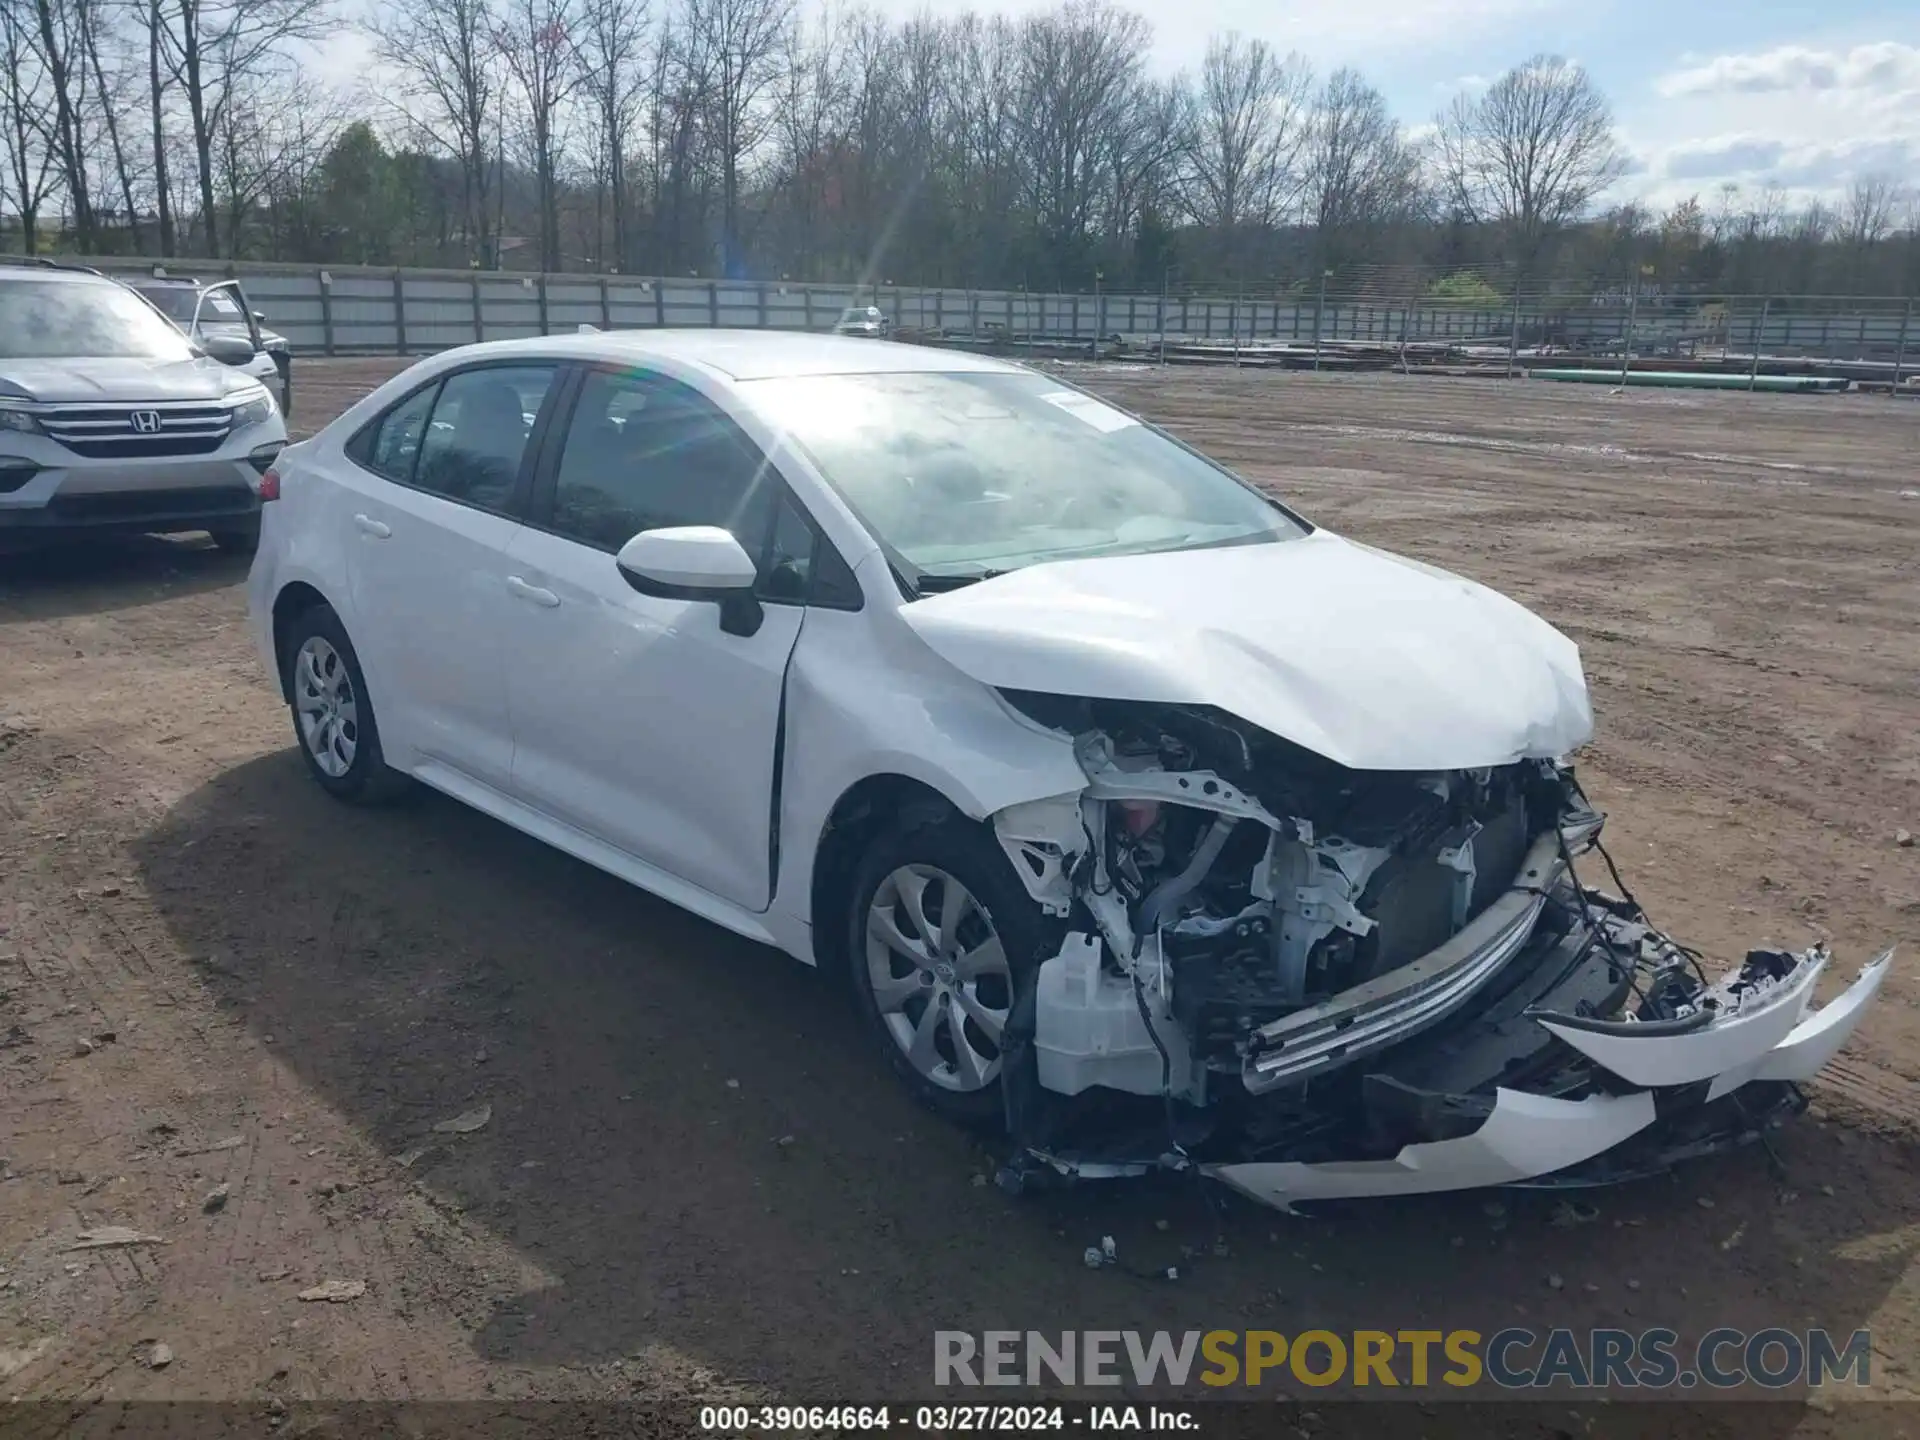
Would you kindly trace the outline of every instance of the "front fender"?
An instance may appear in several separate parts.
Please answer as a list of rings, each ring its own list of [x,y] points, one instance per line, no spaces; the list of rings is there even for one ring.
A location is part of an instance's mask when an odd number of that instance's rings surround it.
[[[994,692],[936,657],[891,616],[819,610],[809,612],[790,665],[786,693],[786,739],[780,807],[780,858],[775,907],[810,925],[812,876],[822,834],[836,803],[856,784],[875,775],[897,774],[934,789],[964,814],[979,821],[1012,805],[1078,791],[1087,783],[1068,738],[1016,715]]]

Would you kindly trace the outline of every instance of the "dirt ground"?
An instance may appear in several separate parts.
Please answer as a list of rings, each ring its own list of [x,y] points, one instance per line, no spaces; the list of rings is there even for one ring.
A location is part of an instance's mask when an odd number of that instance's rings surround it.
[[[1816,1086],[1814,1114],[1781,1137],[1777,1171],[1758,1150],[1592,1197],[1599,1219],[1566,1229],[1550,1196],[1518,1192],[1331,1207],[1308,1219],[1228,1205],[1220,1254],[1190,1185],[1149,1182],[1014,1199],[987,1184],[995,1156],[914,1108],[858,1045],[852,1012],[809,973],[440,798],[376,814],[335,806],[302,773],[287,718],[243,633],[243,564],[195,540],[145,540],[0,563],[0,1395],[29,1399],[244,1398],[265,1407],[316,1397],[879,1398],[928,1390],[934,1330],[1577,1325],[1873,1328],[1875,1395],[1920,1393],[1920,956],[1920,849],[1896,843],[1920,818],[1920,405],[1860,397],[1755,397],[1477,381],[1104,368],[1075,376],[1164,422],[1338,530],[1487,580],[1541,611],[1584,647],[1599,726],[1582,764],[1629,880],[1657,918],[1725,962],[1753,943],[1834,940],[1836,986],[1889,941],[1906,949],[1860,1039]],[[295,398],[306,427],[338,411],[392,365],[302,361]],[[1180,1265],[1177,1282],[1082,1265],[1103,1233],[1140,1267]],[[79,1232],[115,1224],[158,1241],[74,1251]],[[298,1298],[327,1280],[365,1286],[339,1304]]]

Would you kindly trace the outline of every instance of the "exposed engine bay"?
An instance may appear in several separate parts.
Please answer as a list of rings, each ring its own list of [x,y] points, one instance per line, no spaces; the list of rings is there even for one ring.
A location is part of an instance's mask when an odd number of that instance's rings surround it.
[[[1700,956],[1651,925],[1599,844],[1602,822],[1564,759],[1526,759],[1503,767],[1424,773],[1350,770],[1216,709],[1002,692],[1027,718],[1073,737],[1086,789],[998,812],[994,828],[1031,895],[1060,925],[1062,941],[1013,1008],[1001,1080],[1018,1155],[1007,1175],[1109,1175],[1191,1165],[1268,1202],[1516,1182],[1591,1183],[1656,1170],[1683,1156],[1756,1138],[1802,1105],[1794,1082],[1808,1078],[1842,1045],[1883,978],[1890,951],[1825,1010],[1808,1009],[1827,952],[1754,950],[1729,974],[1710,982]],[[1613,891],[1589,884],[1580,864],[1609,873]]]

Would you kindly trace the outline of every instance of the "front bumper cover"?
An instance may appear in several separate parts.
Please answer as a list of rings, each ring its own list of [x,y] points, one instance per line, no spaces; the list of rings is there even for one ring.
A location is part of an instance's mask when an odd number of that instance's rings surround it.
[[[1811,1079],[1852,1036],[1891,968],[1891,948],[1864,967],[1850,987],[1821,1008],[1810,1001],[1830,957],[1823,946],[1792,955],[1762,950],[1701,992],[1689,1015],[1666,1022],[1600,1018],[1632,1013],[1636,978],[1620,957],[1673,947],[1630,902],[1579,885],[1557,865],[1549,893],[1528,901],[1517,946],[1505,921],[1489,925],[1489,944],[1452,958],[1462,974],[1493,948],[1504,960],[1439,1022],[1366,1051],[1366,1006],[1346,1024],[1308,1009],[1280,1052],[1312,1061],[1323,1029],[1344,1030],[1360,1043],[1360,1059],[1332,1072],[1311,1063],[1288,1086],[1257,1086],[1254,1048],[1242,1084],[1208,1094],[1131,1095],[1100,1087],[1065,1096],[1042,1088],[1029,1044],[1032,1015],[1014,1011],[1004,1083],[1011,1131],[1021,1150],[1002,1180],[1015,1189],[1037,1177],[1091,1178],[1189,1166],[1256,1200],[1286,1208],[1302,1202],[1513,1185],[1573,1186],[1612,1183],[1664,1170],[1680,1160],[1752,1142],[1805,1106],[1796,1083]],[[1427,991],[1448,972],[1443,964],[1395,994]]]
[[[1422,1193],[1518,1183],[1559,1175],[1563,1184],[1600,1183],[1664,1167],[1678,1157],[1755,1139],[1766,1124],[1799,1107],[1785,1086],[1812,1078],[1851,1036],[1890,968],[1891,949],[1863,968],[1851,986],[1823,1008],[1808,1010],[1812,986],[1827,958],[1822,951],[1803,954],[1777,1003],[1760,1017],[1735,1015],[1681,1034],[1632,1036],[1624,1026],[1593,1047],[1609,1062],[1596,1080],[1623,1079],[1620,1070],[1688,1076],[1684,1081],[1570,1099],[1496,1086],[1491,1110],[1477,1128],[1455,1138],[1407,1144],[1389,1158],[1356,1161],[1233,1163],[1206,1166],[1207,1173],[1252,1198],[1284,1207],[1303,1201]],[[1637,1139],[1654,1141],[1641,1147],[1641,1165],[1587,1167]],[[1576,1046],[1599,1037],[1541,1019],[1544,1028]],[[1738,1103],[1755,1081],[1757,1105]]]

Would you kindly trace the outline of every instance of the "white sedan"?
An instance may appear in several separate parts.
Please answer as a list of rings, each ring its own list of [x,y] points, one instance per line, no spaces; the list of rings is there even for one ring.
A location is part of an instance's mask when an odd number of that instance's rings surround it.
[[[828,337],[659,330],[467,346],[414,365],[277,462],[249,589],[253,624],[315,781],[343,800],[374,800],[421,782],[736,932],[843,973],[875,1048],[921,1099],[949,1117],[1006,1129],[1009,1181],[1193,1166],[1269,1202],[1629,1175],[1744,1139],[1799,1107],[1798,1089],[1846,1040],[1886,974],[1885,955],[1824,1009],[1809,1002],[1827,953],[1757,950],[1716,980],[1622,893],[1595,889],[1600,823],[1568,764],[1592,726],[1577,647],[1522,607],[1474,583],[1324,531],[1164,432],[1049,375],[984,357]]]

